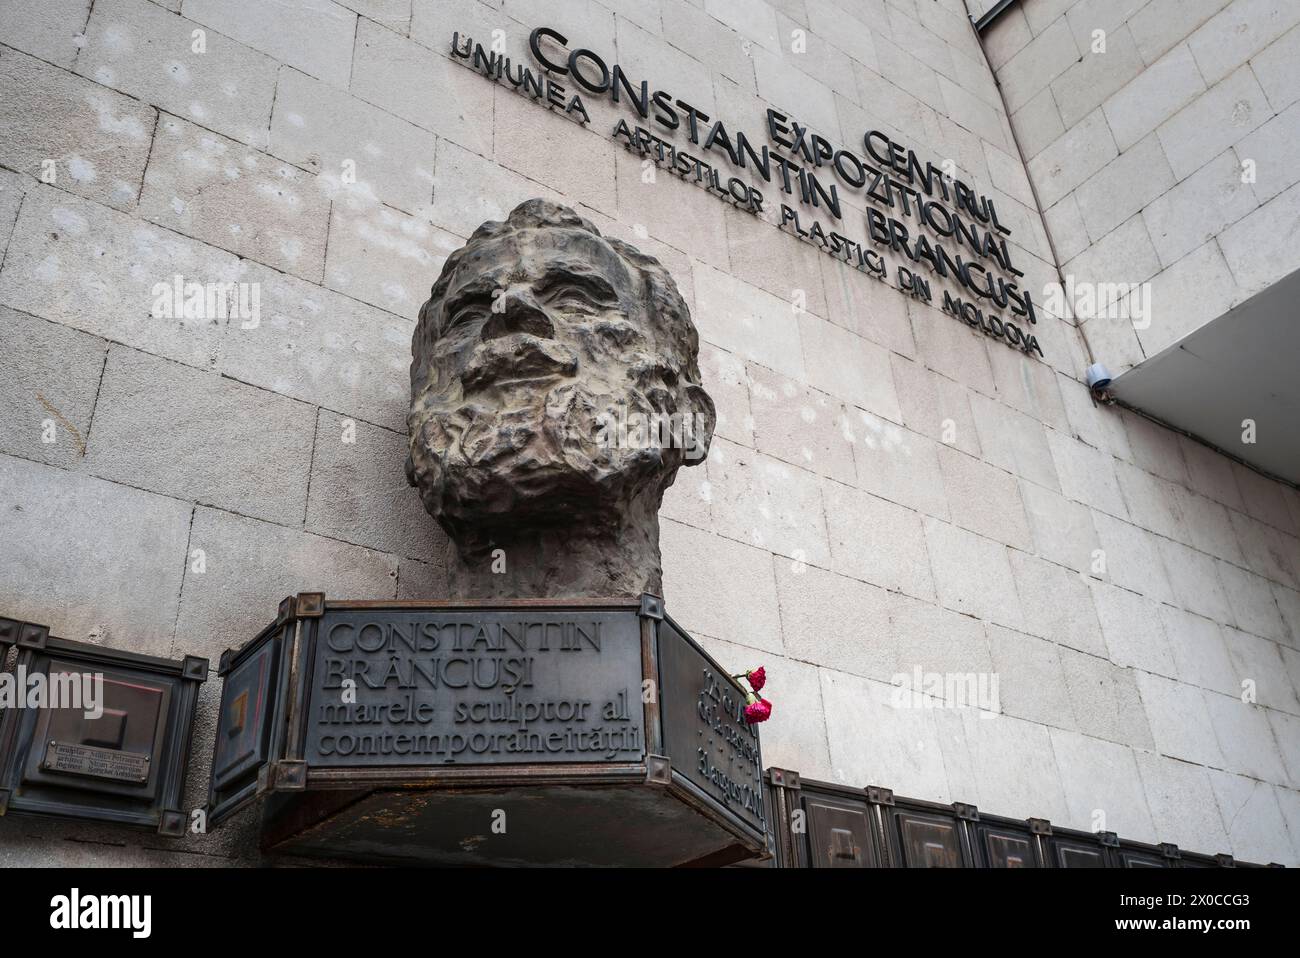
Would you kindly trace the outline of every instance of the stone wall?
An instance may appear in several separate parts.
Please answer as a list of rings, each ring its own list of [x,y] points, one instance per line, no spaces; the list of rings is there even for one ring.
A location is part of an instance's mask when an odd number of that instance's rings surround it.
[[[535,195],[559,200],[660,258],[675,275],[700,327],[706,384],[719,406],[718,439],[706,467],[682,471],[661,512],[667,608],[729,667],[767,666],[776,712],[764,731],[765,762],[847,785],[885,784],[905,794],[1258,860],[1300,861],[1300,496],[1200,445],[1117,409],[1095,407],[1080,380],[1089,356],[1074,323],[1043,312],[1036,329],[1046,360],[1024,354],[662,171],[653,177],[609,132],[628,111],[593,96],[588,130],[452,60],[450,32],[493,38],[527,61],[527,33],[544,24],[760,139],[769,105],[859,153],[863,131],[878,127],[994,197],[1027,289],[1055,280],[1056,265],[998,88],[960,0],[285,0],[10,0],[0,21],[0,515],[0,612],[50,625],[56,634],[164,654],[217,656],[263,626],[284,594],[316,589],[338,597],[440,598],[447,544],[403,478],[409,342],[417,310],[446,256],[480,223]],[[254,822],[171,843],[146,834],[9,819],[0,822],[0,864],[255,862]],[[154,285],[174,277],[258,284],[260,323],[154,318]],[[1000,709],[897,707],[891,679],[914,671],[998,676]],[[218,681],[205,685],[189,792],[194,807],[203,801]],[[859,197],[846,197],[845,231],[863,240]],[[1242,703],[1241,680],[1257,683],[1257,703]],[[1090,144],[1068,154],[1104,163]]]
[[[1154,355],[1300,267],[1294,227],[1300,219],[1300,171],[1294,159],[1300,132],[1300,5],[1286,0],[1024,0],[990,27],[985,44],[1064,271],[1088,282],[1152,284],[1149,326],[1098,316],[1083,323],[1092,352],[1116,374]]]

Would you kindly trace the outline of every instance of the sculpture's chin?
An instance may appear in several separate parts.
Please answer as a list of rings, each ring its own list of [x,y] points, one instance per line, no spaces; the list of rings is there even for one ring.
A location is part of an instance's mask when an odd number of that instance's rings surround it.
[[[418,486],[426,509],[450,531],[477,530],[494,536],[504,532],[525,533],[532,527],[572,525],[622,513],[631,500],[657,484],[662,486],[680,460],[678,451],[622,443],[608,425],[633,412],[646,415],[653,411],[647,398],[639,392],[613,397],[595,393],[571,380],[524,404],[505,408],[470,401],[447,407],[428,405],[412,446],[412,481]]]

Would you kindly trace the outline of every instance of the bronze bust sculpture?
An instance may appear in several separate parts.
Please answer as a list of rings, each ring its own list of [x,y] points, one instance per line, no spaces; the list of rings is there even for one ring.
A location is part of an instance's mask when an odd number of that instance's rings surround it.
[[[535,198],[515,207],[505,222],[484,222],[465,245],[451,254],[420,313],[413,344],[408,479],[457,548],[449,569],[453,593],[457,598],[633,596],[646,591],[662,594],[657,511],[680,466],[704,461],[715,423],[714,405],[700,384],[697,333],[675,281],[657,260],[609,236],[569,208]]]

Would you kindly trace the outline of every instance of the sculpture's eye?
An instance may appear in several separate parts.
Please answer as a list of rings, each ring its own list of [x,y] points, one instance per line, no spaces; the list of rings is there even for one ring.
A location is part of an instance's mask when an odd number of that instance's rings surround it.
[[[594,325],[595,332],[608,341],[621,348],[626,348],[641,341],[642,337],[640,330],[633,324],[619,318],[598,320]]]
[[[467,304],[454,309],[450,313],[446,329],[448,333],[460,330],[482,318],[484,314],[484,308],[477,304]]]
[[[548,304],[558,308],[589,312],[595,312],[603,306],[595,297],[585,290],[576,286],[556,287],[547,298]]]

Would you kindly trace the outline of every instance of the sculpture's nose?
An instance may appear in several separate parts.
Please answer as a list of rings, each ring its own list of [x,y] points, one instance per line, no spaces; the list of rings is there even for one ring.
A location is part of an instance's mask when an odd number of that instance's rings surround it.
[[[482,330],[481,337],[483,341],[516,333],[526,333],[542,338],[553,339],[555,331],[553,323],[546,312],[536,301],[527,288],[508,288],[494,301],[491,313]]]

